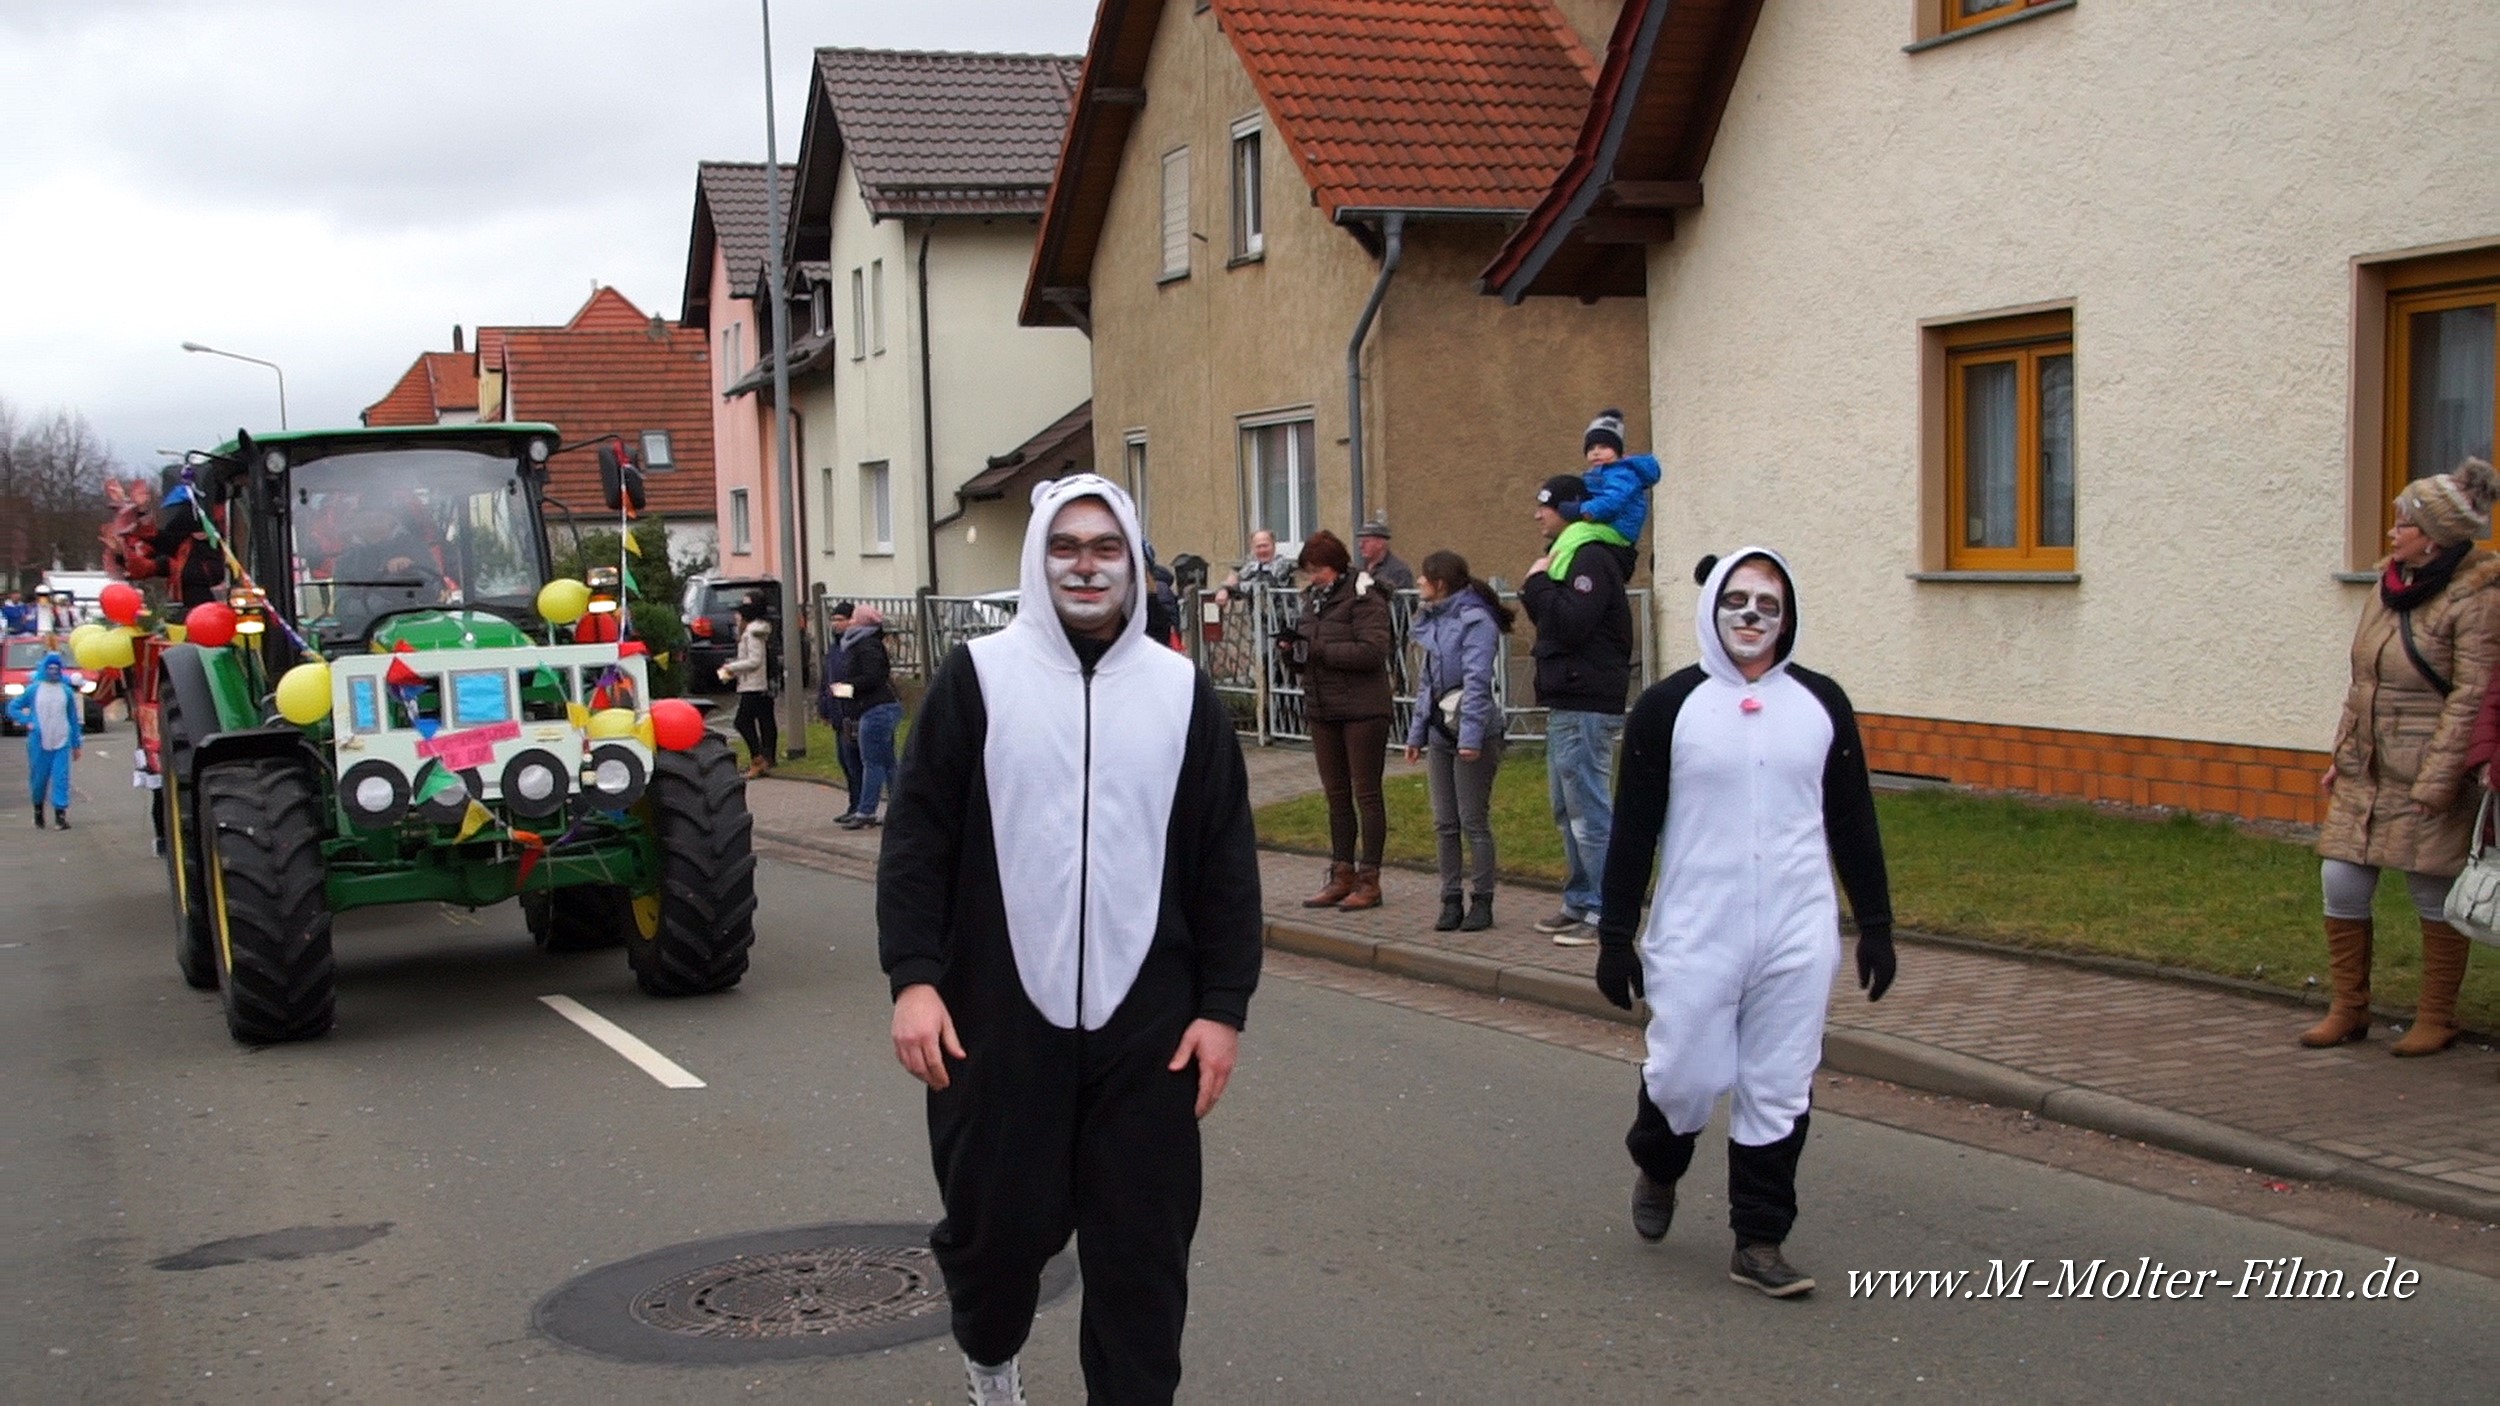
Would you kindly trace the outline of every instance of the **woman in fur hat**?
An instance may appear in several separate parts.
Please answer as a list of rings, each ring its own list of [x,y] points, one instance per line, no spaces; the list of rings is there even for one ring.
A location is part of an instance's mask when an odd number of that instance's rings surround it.
[[[2451,473],[2416,480],[2399,493],[2377,589],[2365,604],[2350,653],[2352,677],[2322,783],[2330,804],[2318,841],[2333,995],[2328,1015],[2300,1036],[2303,1045],[2323,1047],[2366,1038],[2369,1023],[2372,902],[2382,868],[2403,870],[2422,931],[2422,984],[2415,1022],[2391,1052],[2401,1057],[2437,1053],[2456,1039],[2455,1009],[2468,958],[2469,941],[2443,919],[2447,889],[2463,867],[2479,800],[2468,759],[2476,717],[2500,643],[2500,559],[2474,545],[2488,531],[2500,477],[2481,459],[2468,459]]]

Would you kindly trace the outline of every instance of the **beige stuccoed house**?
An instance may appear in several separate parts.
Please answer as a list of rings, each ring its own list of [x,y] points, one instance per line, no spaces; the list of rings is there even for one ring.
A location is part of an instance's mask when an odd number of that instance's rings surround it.
[[[1660,640],[1689,659],[1693,559],[1752,541],[1780,547],[1800,576],[1807,660],[1852,690],[1877,767],[1989,786],[2285,820],[2308,819],[2348,671],[2346,652],[2398,486],[2492,445],[2499,275],[2500,6],[2464,0],[2391,9],[2328,5],[2147,6],[2106,0],[1841,4],[1628,0],[1570,165],[1485,277],[1489,289],[1523,306],[1596,297],[1648,312],[1652,416],[1669,486],[1658,505]]]
[[[1638,303],[1540,299],[1514,308],[1476,295],[1476,275],[1560,169],[1584,112],[1613,3],[1540,0],[1103,0],[1023,303],[1027,324],[1085,329],[1092,337],[1094,447],[1105,474],[1123,476],[1147,508],[1148,533],[1165,561],[1200,554],[1219,577],[1261,527],[1292,543],[1323,526],[1350,540],[1360,517],[1385,517],[1410,565],[1436,546],[1461,550],[1478,574],[1517,581],[1542,547],[1531,520],[1536,485],[1582,465],[1582,432],[1598,409],[1629,410],[1634,447],[1646,444],[1648,371],[1643,313]]]
[[[970,594],[1013,587],[1032,481],[1091,466],[1068,453],[1064,423],[1088,401],[1089,367],[1081,333],[1017,325],[1023,281],[1078,71],[1075,58],[821,49],[811,79],[787,238],[794,273],[791,363],[806,578],[834,595]],[[751,372],[741,392],[770,396],[770,361]]]

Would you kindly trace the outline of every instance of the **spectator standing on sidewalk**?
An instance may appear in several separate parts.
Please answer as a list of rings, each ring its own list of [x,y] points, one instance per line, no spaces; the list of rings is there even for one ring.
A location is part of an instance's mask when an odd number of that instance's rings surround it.
[[[1435,931],[1480,931],[1493,927],[1492,902],[1497,866],[1488,806],[1504,748],[1505,718],[1493,687],[1505,636],[1513,627],[1515,613],[1486,585],[1473,579],[1464,557],[1443,549],[1426,555],[1417,588],[1421,603],[1413,621],[1413,637],[1422,657],[1405,757],[1409,763],[1428,757],[1427,780],[1435,821],[1442,905]]]
[[[855,814],[863,778],[856,729],[848,715],[847,656],[840,637],[852,626],[856,605],[846,600],[836,603],[828,613],[829,644],[820,674],[817,714],[835,734],[837,759],[845,780],[846,808],[836,822]]]
[[[0,602],[0,633],[12,636],[32,633],[33,612],[26,604],[18,591],[10,591]]]
[[[1394,642],[1389,595],[1353,566],[1344,542],[1325,529],[1314,532],[1303,546],[1298,564],[1311,584],[1298,640],[1305,716],[1330,817],[1332,863],[1326,885],[1302,903],[1305,908],[1337,907],[1350,912],[1378,907],[1381,903],[1380,870],[1385,847],[1386,812],[1382,784],[1394,711],[1389,661]]]
[[[976,1405],[1023,1402],[1017,1360],[1034,1321],[1041,1271],[1074,1232],[1083,1285],[1078,1354],[1091,1401],[1169,1403],[1179,1383],[1191,1250],[1201,1202],[1201,1120],[1225,1091],[1261,963],[1261,893],[1245,766],[1229,715],[1204,673],[1144,636],[1142,539],[1126,492],[1090,473],[1037,488],[1022,553],[1020,605],[1011,624],[948,655],[920,712],[878,868],[880,955],[895,995],[893,1037],[899,1061],[928,1086],[928,1127],[945,1216],[931,1233]]]
[[[1382,589],[1392,592],[1417,590],[1418,583],[1415,570],[1395,555],[1391,548],[1391,532],[1385,521],[1374,519],[1359,528],[1356,539],[1356,548],[1363,568]]]
[[[2368,1032],[2374,894],[2383,868],[2403,871],[2421,927],[2422,985],[2414,1025],[2390,1050],[2401,1057],[2442,1051],[2456,1039],[2455,1007],[2470,955],[2468,939],[2444,920],[2447,890],[2464,865],[2479,800],[2468,755],[2500,643],[2500,559],[2474,545],[2488,531],[2500,477],[2481,459],[2469,459],[2451,473],[2414,480],[2394,500],[2395,521],[2377,589],[2364,605],[2350,652],[2350,683],[2322,784],[2329,804],[2318,838],[2332,994],[2328,1015],[2299,1036],[2303,1046],[2322,1047],[2364,1039]]]
[[[1625,582],[1624,552],[1586,538],[1563,540],[1587,494],[1579,475],[1556,475],[1538,491],[1534,519],[1550,548],[1528,568],[1521,604],[1535,628],[1534,683],[1537,703],[1548,711],[1546,757],[1552,813],[1561,833],[1567,873],[1560,910],[1535,925],[1559,946],[1588,946],[1596,941],[1610,833],[1615,753],[1631,681],[1633,624]]]
[[[857,606],[850,625],[839,638],[845,657],[844,699],[857,740],[862,780],[849,813],[835,822],[846,829],[870,828],[879,824],[878,810],[886,788],[896,774],[895,740],[904,709],[892,684],[890,657],[885,643],[882,616],[874,606]]]
[[[734,681],[738,697],[735,727],[750,750],[750,763],[744,774],[751,779],[769,775],[778,757],[778,725],[770,689],[769,657],[773,630],[762,595],[751,592],[736,605],[734,615],[742,622],[735,656],[718,671],[722,682]]]
[[[1703,559],[1695,622],[1701,660],[1644,691],[1626,728],[1614,842],[1607,863],[1597,987],[1620,1009],[1646,993],[1652,1005],[1635,1120],[1625,1142],[1637,1168],[1631,1215],[1637,1235],[1655,1243],[1669,1231],[1680,1180],[1720,1095],[1733,1091],[1727,1156],[1733,1280],[1777,1298],[1808,1294],[1815,1282],[1786,1263],[1781,1248],[1796,1218],[1795,1179],[1839,949],[1835,868],[1858,924],[1857,976],[1870,1001],[1883,997],[1895,974],[1887,875],[1864,753],[1850,702],[1836,682],[1792,664],[1800,615],[1788,565],[1768,549],[1746,548],[1725,561]],[[1653,872],[1659,876],[1645,926],[1639,919]]]
[[[1277,540],[1273,531],[1262,528],[1251,533],[1249,556],[1228,576],[1215,593],[1219,605],[1228,603],[1233,593],[1254,586],[1289,586],[1293,584],[1294,562],[1279,555]]]

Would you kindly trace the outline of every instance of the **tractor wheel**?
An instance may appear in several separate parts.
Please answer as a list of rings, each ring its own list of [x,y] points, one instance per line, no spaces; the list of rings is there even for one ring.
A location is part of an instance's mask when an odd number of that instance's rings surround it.
[[[178,966],[188,986],[200,990],[217,990],[219,979],[214,930],[207,903],[207,886],[194,796],[181,785],[191,763],[192,739],[184,726],[178,692],[169,678],[161,688],[159,708],[160,754],[163,775],[157,801],[163,826],[162,840],[172,902]]]
[[[722,990],[737,983],[747,971],[755,908],[752,820],[745,803],[744,783],[729,746],[716,734],[707,734],[691,751],[659,751],[644,802],[637,809],[653,827],[661,864],[658,891],[635,899],[636,928],[628,943],[628,957],[641,988],[656,996],[683,996]]]
[[[598,950],[622,944],[636,929],[632,896],[625,886],[601,884],[523,893],[520,900],[531,937],[540,950],[553,954]]]
[[[228,1026],[236,1040],[267,1043],[313,1037],[330,1030],[334,1015],[335,967],[321,853],[322,809],[320,792],[300,763],[282,759],[252,759],[210,766],[202,776],[202,815],[209,902],[215,923]]]

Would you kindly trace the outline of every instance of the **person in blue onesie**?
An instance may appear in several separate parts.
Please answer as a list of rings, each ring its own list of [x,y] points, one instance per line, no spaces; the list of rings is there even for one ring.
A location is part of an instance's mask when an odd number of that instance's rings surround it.
[[[82,699],[66,674],[61,654],[56,651],[45,654],[30,685],[5,707],[8,719],[27,728],[31,794],[36,828],[43,828],[46,795],[48,790],[56,829],[70,829],[67,814],[71,796],[71,765],[82,753]]]

